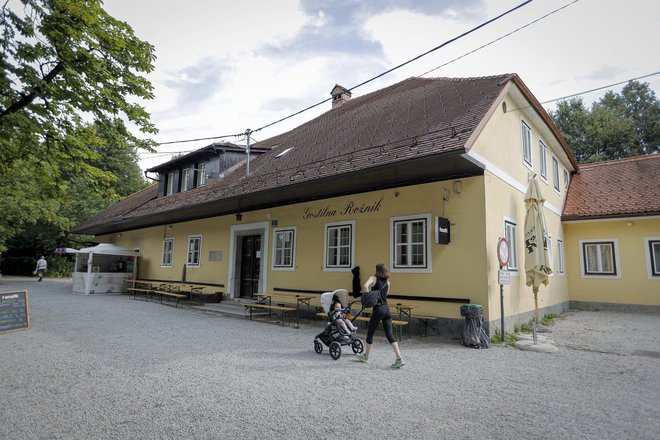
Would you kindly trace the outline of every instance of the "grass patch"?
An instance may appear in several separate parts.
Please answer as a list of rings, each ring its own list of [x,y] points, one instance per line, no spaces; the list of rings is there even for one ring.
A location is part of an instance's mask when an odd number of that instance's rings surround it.
[[[557,315],[553,313],[549,313],[551,314],[544,315],[541,320],[540,323],[545,326],[550,326],[554,325],[556,320],[560,317]]]
[[[505,333],[504,336],[504,343],[507,345],[512,346],[515,344],[516,340],[515,334],[509,333]],[[502,337],[501,333],[499,329],[496,329],[494,334],[490,339],[492,344],[497,344],[502,343]]]

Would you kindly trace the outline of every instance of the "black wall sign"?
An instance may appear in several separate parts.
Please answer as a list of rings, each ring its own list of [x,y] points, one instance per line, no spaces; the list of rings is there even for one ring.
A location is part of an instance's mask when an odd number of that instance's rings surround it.
[[[29,316],[27,291],[17,291],[15,292],[0,292],[0,333],[8,331],[19,330],[24,329],[29,327]]]
[[[441,217],[436,217],[436,243],[441,244],[450,244],[450,223],[449,219]]]

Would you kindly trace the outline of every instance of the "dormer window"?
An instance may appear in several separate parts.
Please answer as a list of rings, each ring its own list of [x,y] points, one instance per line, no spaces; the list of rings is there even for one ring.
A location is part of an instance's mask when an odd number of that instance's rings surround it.
[[[188,185],[189,173],[190,169],[188,168],[183,168],[181,172],[181,190],[182,192],[187,190],[188,189]]]
[[[195,171],[195,187],[199,187],[204,185],[206,182],[206,163],[204,162],[200,162],[196,164]]]
[[[170,195],[173,194],[174,190],[174,172],[171,172],[167,174],[166,183],[166,195]]]

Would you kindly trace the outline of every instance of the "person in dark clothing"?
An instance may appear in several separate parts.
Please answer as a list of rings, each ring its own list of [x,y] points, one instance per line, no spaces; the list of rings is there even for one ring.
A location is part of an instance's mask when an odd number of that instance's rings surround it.
[[[351,271],[353,275],[352,284],[352,294],[354,298],[360,297],[361,293],[360,268],[359,266],[355,266]]]
[[[369,355],[373,342],[373,337],[379,323],[382,322],[386,337],[392,348],[396,357],[395,362],[390,366],[393,368],[400,368],[406,364],[402,359],[398,345],[394,336],[391,313],[387,301],[390,286],[388,269],[382,263],[376,265],[376,270],[375,275],[370,277],[364,285],[364,291],[369,292],[373,290],[380,290],[381,294],[380,299],[374,307],[369,321],[366,340],[366,346],[364,352],[356,354],[357,360],[361,362],[368,362]]]

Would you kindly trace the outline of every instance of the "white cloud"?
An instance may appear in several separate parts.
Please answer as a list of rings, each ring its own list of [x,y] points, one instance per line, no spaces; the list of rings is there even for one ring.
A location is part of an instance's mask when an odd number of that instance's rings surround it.
[[[155,138],[160,141],[203,137],[254,129],[329,97],[329,91],[335,83],[350,87],[430,49],[519,4],[520,0],[489,0],[478,2],[425,2],[420,0],[374,3],[319,2],[318,6],[293,0],[266,2],[258,0],[227,1],[107,0],[104,5],[110,14],[129,23],[140,37],[155,45],[157,52],[156,71],[149,76],[155,87],[156,100],[145,103],[161,133]],[[581,0],[567,8],[500,41],[433,72],[430,76],[477,76],[513,72],[518,73],[540,102],[656,71],[660,6],[657,1]],[[419,75],[479,47],[570,2],[566,0],[546,0],[533,3],[395,72],[354,91],[356,97],[411,76]],[[331,108],[327,104],[256,135],[258,140],[298,125]],[[207,144],[207,142],[161,147],[167,151],[180,151]],[[646,80],[658,91],[659,77]],[[605,91],[586,96],[587,100],[599,98]],[[149,162],[150,167],[166,160],[161,157]]]

